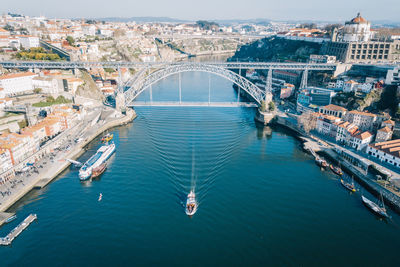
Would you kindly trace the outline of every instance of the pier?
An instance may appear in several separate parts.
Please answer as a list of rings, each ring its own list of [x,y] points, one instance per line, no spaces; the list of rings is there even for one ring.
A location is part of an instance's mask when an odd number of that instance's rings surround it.
[[[31,214],[26,218],[17,226],[5,237],[4,238],[0,238],[0,245],[10,245],[14,239],[34,221],[37,219],[37,215],[35,214]]]

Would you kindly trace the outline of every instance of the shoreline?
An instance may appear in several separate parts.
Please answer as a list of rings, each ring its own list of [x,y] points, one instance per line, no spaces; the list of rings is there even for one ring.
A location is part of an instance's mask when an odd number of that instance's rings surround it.
[[[400,214],[400,197],[394,193],[384,187],[363,173],[354,166],[348,162],[342,159],[340,155],[335,152],[333,148],[325,148],[327,149],[313,152],[327,158],[336,164],[340,164],[341,167],[348,173],[353,175],[355,179],[363,188],[376,197],[380,197],[379,196],[381,192],[385,202],[385,204],[388,206],[396,213]],[[279,127],[286,129],[293,137],[301,142],[302,146],[304,152],[313,156],[314,156],[310,151],[304,148],[304,144],[308,142],[319,143],[312,138],[307,136],[306,136],[297,129],[294,129],[292,125],[287,125],[284,121],[277,119],[279,120],[275,120],[273,124]]]
[[[46,186],[61,174],[71,164],[69,161],[65,160],[62,164],[58,165],[54,162],[51,167],[49,167],[47,171],[30,182],[26,184],[20,189],[18,193],[11,195],[9,199],[1,205],[0,209],[0,213],[4,213],[19,200],[33,189],[42,188]],[[83,142],[79,144],[69,152],[65,158],[76,159],[80,156],[85,152],[84,148],[98,136],[106,131],[115,127],[125,125],[133,121],[136,117],[136,112],[132,109],[127,109],[127,114],[120,118],[110,121],[106,123],[100,127],[91,135]],[[0,221],[0,227],[5,221],[5,219]]]

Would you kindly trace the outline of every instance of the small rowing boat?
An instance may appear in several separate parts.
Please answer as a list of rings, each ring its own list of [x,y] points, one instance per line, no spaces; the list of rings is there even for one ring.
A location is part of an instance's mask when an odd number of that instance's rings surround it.
[[[9,223],[16,219],[18,217],[16,215],[12,215],[12,216],[6,219],[5,222],[5,223]]]
[[[334,166],[331,164],[330,167],[331,170],[336,174],[340,176],[344,175],[343,174],[342,170],[338,167]]]
[[[354,181],[353,179],[351,184],[346,182],[342,179],[340,179],[342,185],[347,189],[352,192],[356,192],[357,191],[354,185]]]

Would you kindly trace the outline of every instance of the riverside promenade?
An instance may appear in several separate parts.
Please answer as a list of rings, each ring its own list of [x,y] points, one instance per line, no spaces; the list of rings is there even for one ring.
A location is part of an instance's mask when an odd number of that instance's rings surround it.
[[[53,180],[71,164],[71,163],[65,159],[77,159],[84,151],[84,147],[99,135],[108,130],[114,127],[126,124],[132,121],[136,116],[135,110],[128,109],[126,115],[122,115],[116,112],[105,112],[106,114],[103,119],[101,116],[97,116],[97,122],[93,122],[85,121],[71,134],[65,137],[63,149],[58,152],[57,151],[53,157],[42,159],[37,165],[43,166],[43,168],[39,169],[39,173],[33,173],[28,176],[28,175],[17,176],[0,187],[1,190],[8,193],[0,195],[0,212],[3,212],[10,208],[14,203],[20,199],[34,188],[41,188],[45,186]],[[76,137],[80,136],[82,140],[77,143],[72,142]],[[0,221],[0,226],[3,222],[5,221]]]

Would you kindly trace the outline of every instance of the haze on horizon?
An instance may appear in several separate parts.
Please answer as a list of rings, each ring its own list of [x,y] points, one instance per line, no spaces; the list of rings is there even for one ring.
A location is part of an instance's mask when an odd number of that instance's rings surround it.
[[[30,16],[37,16],[42,15],[52,18],[94,18],[117,17],[168,17],[192,21],[200,19],[214,20],[237,19],[253,19],[260,18],[276,20],[304,20],[327,21],[345,21],[351,19],[359,12],[367,19],[373,21],[381,20],[400,21],[399,15],[400,11],[400,1],[394,0],[382,0],[378,1],[358,0],[349,1],[345,0],[328,1],[314,0],[288,0],[281,2],[270,0],[227,0],[221,1],[210,0],[194,1],[172,0],[135,1],[117,0],[110,1],[102,0],[71,0],[67,1],[47,0],[37,1],[22,0],[18,1],[3,1],[0,11],[2,14],[7,12],[24,14]]]

